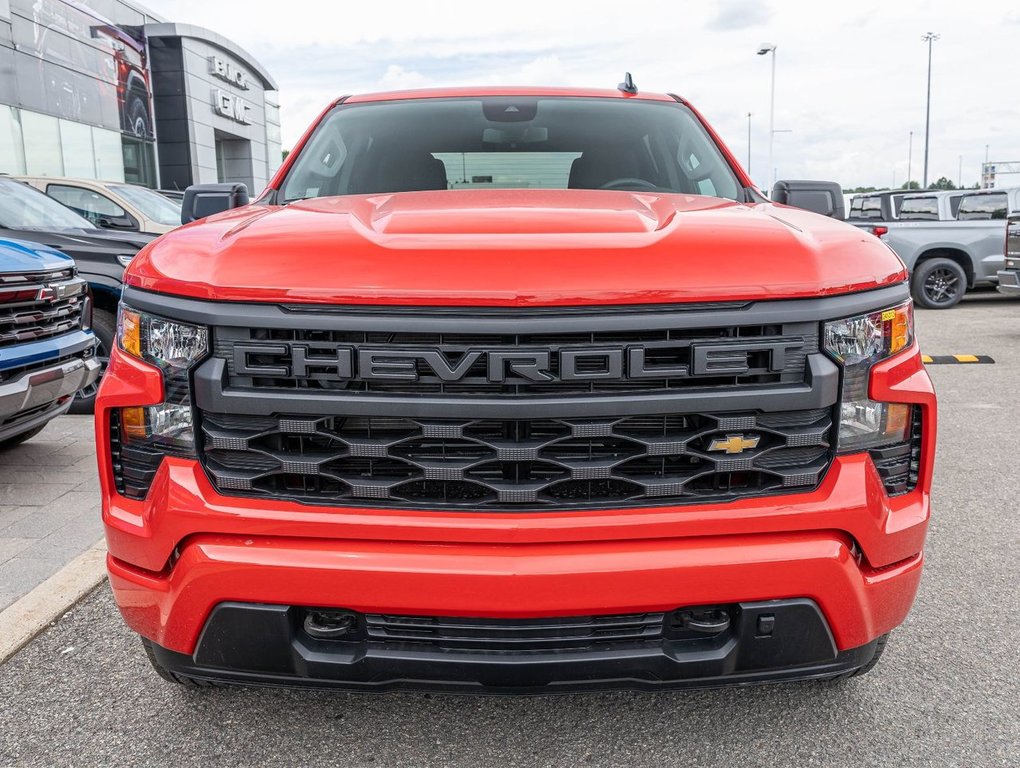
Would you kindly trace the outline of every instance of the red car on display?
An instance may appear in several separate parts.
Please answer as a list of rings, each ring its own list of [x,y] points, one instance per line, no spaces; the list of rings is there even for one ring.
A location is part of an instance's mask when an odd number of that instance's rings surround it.
[[[850,225],[765,199],[697,111],[678,96],[638,93],[629,80],[617,90],[509,88],[449,89],[344,97],[328,107],[253,204],[238,184],[188,189],[184,219],[240,205],[162,236],[134,258],[127,270],[115,346],[97,402],[96,425],[111,585],[121,611],[162,676],[183,684],[240,683],[535,693],[618,687],[650,689],[848,676],[869,670],[910,608],[921,576],[936,433],[936,402],[918,350],[905,268],[882,242]]]

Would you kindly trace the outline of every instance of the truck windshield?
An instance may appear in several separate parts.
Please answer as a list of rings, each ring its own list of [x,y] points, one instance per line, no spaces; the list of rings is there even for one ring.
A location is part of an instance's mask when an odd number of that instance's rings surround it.
[[[92,223],[41,192],[21,182],[0,178],[0,226],[10,229],[97,229]]]
[[[678,103],[573,97],[474,97],[466,98],[420,99],[340,105],[322,121],[286,176],[281,191],[282,203],[311,197],[435,190],[484,189],[597,189],[696,194],[741,200],[743,191],[726,159],[690,110]]]
[[[181,204],[170,200],[162,195],[147,188],[131,184],[110,184],[110,188],[136,207],[149,219],[159,224],[166,225],[179,225],[181,221]]]

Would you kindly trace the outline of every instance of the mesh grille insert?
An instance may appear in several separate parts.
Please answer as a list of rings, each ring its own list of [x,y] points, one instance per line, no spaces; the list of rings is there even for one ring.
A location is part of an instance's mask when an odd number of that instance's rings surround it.
[[[441,420],[353,417],[324,417],[313,420],[314,431],[287,415],[273,419],[206,413],[201,418],[204,466],[214,484],[222,493],[285,498],[316,504],[384,502],[388,506],[538,508],[648,502],[681,503],[814,488],[831,460],[832,415],[825,409],[786,414],[739,413],[642,416],[576,421],[560,419],[506,420]],[[737,433],[723,427],[735,419],[750,428]],[[732,450],[734,437],[746,438],[749,449]]]

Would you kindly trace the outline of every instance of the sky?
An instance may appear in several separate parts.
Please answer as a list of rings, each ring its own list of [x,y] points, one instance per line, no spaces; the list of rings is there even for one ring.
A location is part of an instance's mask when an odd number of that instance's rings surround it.
[[[549,85],[614,87],[630,70],[639,89],[677,93],[698,107],[746,168],[750,117],[750,172],[759,186],[767,186],[771,60],[755,53],[763,42],[776,44],[774,167],[777,178],[833,179],[845,187],[901,185],[907,178],[922,179],[928,46],[920,37],[930,31],[942,35],[933,45],[929,179],[951,178],[968,186],[978,182],[987,149],[990,161],[1020,161],[1020,107],[1008,89],[1015,80],[1017,50],[1020,45],[1020,5],[1002,0],[973,3],[915,0],[835,2],[824,0],[736,0],[651,2],[436,0],[432,2],[325,0],[142,0],[143,4],[171,21],[196,24],[223,34],[248,51],[273,74],[279,84],[284,148],[292,146],[319,112],[339,95],[404,88],[462,85]],[[1020,175],[1000,178],[997,184],[1020,183]]]

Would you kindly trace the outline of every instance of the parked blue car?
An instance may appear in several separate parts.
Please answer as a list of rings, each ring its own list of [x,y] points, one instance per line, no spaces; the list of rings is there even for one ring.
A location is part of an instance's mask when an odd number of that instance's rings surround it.
[[[52,419],[69,409],[76,392],[94,383],[100,374],[100,363],[95,354],[96,340],[91,327],[91,302],[86,281],[78,277],[74,260],[58,251],[40,244],[0,238],[0,449],[11,447],[34,436]]]

